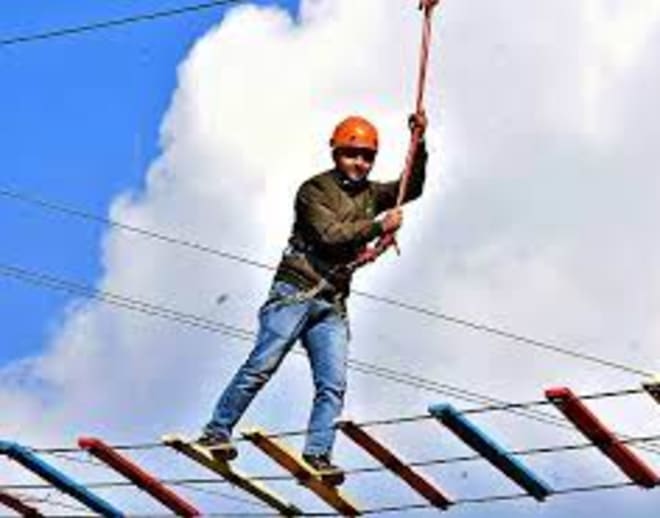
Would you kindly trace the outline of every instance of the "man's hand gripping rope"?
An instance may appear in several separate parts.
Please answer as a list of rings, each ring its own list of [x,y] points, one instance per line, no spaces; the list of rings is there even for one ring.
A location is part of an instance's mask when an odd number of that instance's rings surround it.
[[[384,217],[381,220],[381,225],[383,229],[383,235],[379,238],[374,246],[366,248],[349,268],[355,270],[361,266],[374,261],[390,247],[394,247],[398,255],[401,255],[396,240],[396,233],[402,225],[403,213],[401,206],[405,193],[406,185],[402,185],[396,207],[386,212]],[[423,111],[410,115],[408,122],[409,127],[411,131],[414,151],[423,138],[426,128],[428,124],[425,112]],[[405,174],[401,181],[407,183],[407,178]]]

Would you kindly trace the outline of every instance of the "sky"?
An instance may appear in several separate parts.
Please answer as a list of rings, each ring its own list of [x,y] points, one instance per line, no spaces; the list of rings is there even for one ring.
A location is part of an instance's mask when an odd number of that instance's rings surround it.
[[[401,257],[388,256],[359,274],[355,287],[536,338],[651,372],[660,371],[658,354],[660,295],[660,247],[655,237],[660,208],[655,90],[659,77],[660,6],[654,0],[464,1],[445,1],[436,16],[428,88],[430,162],[425,196],[406,210]],[[333,124],[347,113],[364,113],[380,127],[382,144],[373,179],[393,179],[402,166],[406,143],[405,120],[413,102],[420,16],[409,0],[303,0],[220,9],[78,36],[1,48],[0,190],[9,189],[274,265],[288,236],[293,192],[304,179],[330,165],[326,139]],[[219,392],[248,351],[248,342],[1,278],[0,437],[35,446],[73,444],[79,435],[95,434],[114,442],[151,442],[167,431],[197,434]],[[0,196],[0,231],[4,237],[0,263],[49,274],[208,319],[253,329],[256,311],[268,287],[271,273],[204,253],[70,217]],[[639,387],[640,377],[428,318],[355,296],[350,303],[353,358],[506,401],[538,400],[547,386],[567,385],[582,393]],[[360,421],[424,413],[428,404],[449,401],[462,409],[475,403],[351,371],[346,413]],[[592,516],[607,509],[611,516],[651,517],[659,505],[658,493],[628,489],[552,499],[542,506],[528,501],[489,504],[488,516]],[[292,356],[246,415],[242,425],[256,424],[272,431],[303,427],[311,398],[309,372],[303,357]],[[1,38],[136,13],[132,1],[103,6],[80,2],[59,13],[45,2],[28,1],[2,9]],[[592,451],[525,458],[555,488],[624,480],[603,457]],[[373,430],[408,459],[424,460],[468,451],[435,423],[428,421]],[[474,418],[510,449],[580,441],[578,434],[503,412]],[[426,472],[453,495],[466,498],[515,492],[515,487],[484,464],[432,467]],[[658,407],[646,396],[594,402],[594,408],[620,432],[630,435],[658,435]],[[419,502],[403,487],[381,474],[348,481],[346,491],[369,507]],[[166,476],[192,476],[195,468],[163,451],[136,453],[145,465]],[[245,512],[256,509],[227,495],[214,499],[186,489],[185,494],[211,512]],[[146,498],[125,490],[103,490],[103,496],[134,513],[160,509]],[[109,478],[106,470],[56,458],[62,468],[87,480]],[[338,441],[336,460],[349,468],[370,462],[345,440]],[[272,473],[274,467],[241,443],[241,463],[252,472]],[[308,510],[323,510],[320,503],[283,483],[277,488]],[[0,468],[4,481],[32,480],[7,463]],[[483,516],[485,507],[464,505],[451,512],[461,517]],[[138,12],[185,4],[144,1]],[[658,453],[640,452],[658,467]]]
[[[113,197],[124,190],[141,189],[144,183],[144,171],[158,151],[158,129],[176,83],[176,68],[196,39],[221,18],[224,8],[216,8],[157,21],[1,49],[0,58],[3,80],[0,84],[0,96],[3,100],[3,114],[1,118],[3,187],[84,208],[104,215]],[[99,245],[104,228],[46,213],[3,198],[0,208],[0,230],[11,242],[2,258],[7,262],[51,270],[92,284],[100,273]],[[57,9],[43,0],[28,0],[3,5],[0,30],[3,39],[87,23],[187,5],[181,2],[143,1],[138,6],[129,1],[94,3],[79,1],[70,2],[67,9]],[[62,309],[71,299],[54,293],[38,292],[16,283],[3,281],[3,291],[7,297],[0,309],[2,320],[15,323],[4,330],[0,362],[5,363],[42,349]],[[286,0],[277,3],[295,14],[297,2]]]

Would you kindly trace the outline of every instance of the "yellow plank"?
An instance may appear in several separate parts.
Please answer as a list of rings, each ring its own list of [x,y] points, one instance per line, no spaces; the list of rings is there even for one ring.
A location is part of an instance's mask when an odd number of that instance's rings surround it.
[[[285,516],[299,516],[304,513],[293,504],[287,502],[260,483],[252,480],[246,475],[231,467],[229,463],[216,460],[208,450],[177,435],[167,435],[162,438],[163,443],[216,473],[235,486],[247,492]]]
[[[329,485],[322,481],[318,473],[306,463],[296,454],[285,446],[267,436],[265,432],[257,428],[243,431],[242,435],[275,461],[279,465],[290,473],[303,485],[309,489],[331,507],[344,516],[358,516],[362,514],[353,503],[335,487]]]
[[[450,498],[434,485],[423,477],[404,462],[393,452],[379,441],[351,420],[346,420],[338,423],[339,429],[384,466],[400,478],[410,487],[432,504],[442,509],[447,509],[452,503]]]

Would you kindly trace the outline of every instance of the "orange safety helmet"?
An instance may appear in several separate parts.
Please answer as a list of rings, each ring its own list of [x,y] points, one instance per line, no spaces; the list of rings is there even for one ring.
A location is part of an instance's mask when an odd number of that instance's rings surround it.
[[[378,151],[378,132],[375,126],[367,120],[358,116],[349,116],[337,125],[330,140],[330,145],[333,150],[340,148],[366,148],[374,151]]]

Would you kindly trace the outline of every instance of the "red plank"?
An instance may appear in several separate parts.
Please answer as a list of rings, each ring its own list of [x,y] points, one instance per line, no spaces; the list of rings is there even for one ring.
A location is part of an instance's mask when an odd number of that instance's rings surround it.
[[[0,492],[0,504],[5,506],[10,509],[16,512],[20,515],[26,518],[40,518],[44,516],[36,509],[25,504],[15,497],[6,493]]]
[[[387,447],[351,420],[345,420],[338,423],[339,429],[388,469],[403,480],[410,487],[435,506],[445,510],[454,502],[438,488],[415,471]]]
[[[137,486],[148,493],[179,516],[190,517],[200,517],[202,513],[151,475],[99,439],[82,437],[78,441],[79,446],[87,451],[127,478]]]
[[[569,388],[565,387],[546,389],[545,395],[583,434],[609,458],[632,480],[639,485],[646,488],[652,488],[660,484],[660,477],[640,458],[634,452],[618,439],[614,433],[603,424]]]

